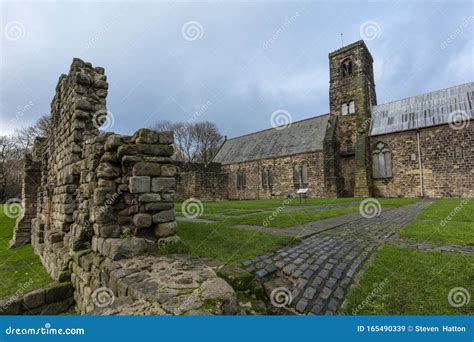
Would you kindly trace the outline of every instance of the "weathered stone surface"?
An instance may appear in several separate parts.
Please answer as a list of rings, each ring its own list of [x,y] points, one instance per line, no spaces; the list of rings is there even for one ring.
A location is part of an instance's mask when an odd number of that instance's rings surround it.
[[[160,177],[156,178],[152,178],[152,182],[151,189],[152,192],[165,192],[170,191],[175,189],[175,184],[176,182],[174,178],[169,177],[165,178],[166,177]]]
[[[149,176],[134,176],[129,178],[129,185],[130,193],[145,193],[150,192],[151,180]]]
[[[151,203],[158,202],[160,201],[162,197],[157,193],[147,193],[143,194],[140,194],[138,198],[138,201],[141,203]]]
[[[159,143],[163,144],[167,144],[170,145],[174,143],[174,132],[170,131],[163,131],[165,132],[160,132],[158,133],[159,137]]]
[[[156,226],[154,232],[155,232],[155,236],[159,238],[166,237],[170,236],[175,234],[177,230],[177,226],[176,222],[168,222],[166,223],[161,223]]]
[[[161,172],[161,165],[158,163],[142,162],[138,162],[133,166],[132,173],[135,176],[160,176]]]
[[[135,214],[133,218],[134,225],[137,227],[144,228],[150,227],[152,223],[152,219],[151,215],[142,213],[138,214]]]
[[[120,169],[117,167],[109,163],[100,163],[97,170],[97,176],[101,178],[110,179],[117,178],[120,174]]]
[[[23,300],[23,305],[27,307],[26,308],[30,309],[31,308],[36,308],[42,306],[45,302],[46,298],[45,296],[45,292],[42,288],[37,290],[31,291],[24,295]]]
[[[156,223],[161,223],[175,221],[175,215],[174,210],[165,210],[153,215],[153,222]]]
[[[135,133],[133,139],[134,137],[135,142],[141,144],[154,144],[158,143],[158,132],[148,129],[143,128],[141,129],[140,129]]]
[[[161,175],[164,177],[174,177],[176,173],[176,168],[174,165],[170,164],[163,164],[161,167]]]

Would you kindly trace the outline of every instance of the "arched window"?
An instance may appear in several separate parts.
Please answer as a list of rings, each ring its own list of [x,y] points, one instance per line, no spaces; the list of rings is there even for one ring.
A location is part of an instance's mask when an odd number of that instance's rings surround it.
[[[355,101],[351,100],[349,103],[349,114],[351,114],[355,113]]]
[[[373,177],[376,178],[392,178],[392,161],[391,152],[386,144],[379,142],[373,151],[372,155]]]
[[[343,115],[347,115],[348,113],[348,105],[345,103],[344,102],[341,106],[341,114]]]
[[[298,189],[299,188],[308,186],[308,165],[305,163],[300,166],[296,165],[293,168],[293,179],[294,187]]]
[[[296,165],[293,168],[293,181],[295,188],[299,188],[300,186],[301,179],[300,172],[300,167]]]
[[[301,168],[301,173],[302,185],[303,187],[307,187],[308,185],[308,168],[307,164],[303,164]]]
[[[262,169],[262,188],[267,188],[268,184],[268,171],[264,169],[263,171]]]
[[[272,170],[268,169],[264,169],[263,171],[262,169],[262,176],[261,174],[262,180],[262,186],[265,190],[268,186],[270,189],[273,185],[273,174]]]
[[[241,172],[243,171],[237,173],[237,189],[241,190],[246,188],[246,176],[245,172]]]
[[[352,61],[348,58],[344,60],[343,60],[341,64],[341,69],[342,75],[343,77],[348,76],[352,74]]]

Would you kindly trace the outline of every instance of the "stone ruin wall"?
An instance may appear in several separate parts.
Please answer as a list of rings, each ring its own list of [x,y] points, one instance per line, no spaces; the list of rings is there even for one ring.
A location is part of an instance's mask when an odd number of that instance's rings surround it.
[[[196,198],[205,201],[212,201],[227,200],[229,196],[228,191],[228,174],[222,170],[221,164],[217,163],[212,163],[208,164],[174,161],[173,164],[177,167],[176,182],[176,201],[184,201],[190,198]]]
[[[55,314],[67,311],[74,307],[78,313],[111,314],[231,314],[239,312],[245,314],[265,309],[261,302],[262,286],[242,269],[222,271],[224,266],[216,262],[211,265],[184,255],[166,255],[169,247],[180,243],[173,209],[176,189],[176,167],[170,159],[173,152],[173,132],[158,132],[140,128],[132,137],[110,133],[99,133],[98,127],[107,117],[106,98],[108,86],[103,68],[95,68],[79,59],[74,59],[69,74],[60,77],[52,103],[49,136],[35,141],[32,155],[26,157],[23,190],[24,213],[17,221],[11,246],[15,247],[29,242],[54,281],[48,288],[35,290],[11,302],[0,301],[0,314]],[[255,298],[255,306],[239,308],[235,289]],[[229,285],[234,279],[240,279],[237,287]],[[242,271],[247,284],[242,288]],[[216,172],[216,180],[222,178],[221,173]],[[216,188],[211,186],[206,191]]]
[[[111,133],[99,134],[98,126],[107,116],[106,99],[108,85],[102,68],[93,68],[90,64],[74,58],[69,74],[60,76],[51,108],[50,136],[36,141],[33,154],[25,158],[24,213],[17,221],[12,246],[28,243],[30,238],[35,252],[54,280],[60,282],[71,281],[75,289],[74,294],[79,311],[91,310],[90,295],[97,288],[104,285],[100,264],[104,259],[115,260],[155,252],[160,240],[175,234],[176,226],[173,208],[175,181],[175,168],[171,163],[173,132],[157,132],[141,128],[132,136],[124,136]]]

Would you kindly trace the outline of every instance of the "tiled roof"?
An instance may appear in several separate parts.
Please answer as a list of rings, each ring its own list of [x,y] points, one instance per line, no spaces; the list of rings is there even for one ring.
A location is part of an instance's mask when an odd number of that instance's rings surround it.
[[[314,151],[322,150],[324,137],[329,114],[327,114],[291,123],[291,125],[287,127],[279,129],[273,128],[230,139],[225,142],[213,161],[226,164],[285,156]]]
[[[474,118],[474,82],[461,85],[428,93],[372,107],[372,126],[371,135],[377,135],[401,131],[450,123],[456,120],[466,120]]]

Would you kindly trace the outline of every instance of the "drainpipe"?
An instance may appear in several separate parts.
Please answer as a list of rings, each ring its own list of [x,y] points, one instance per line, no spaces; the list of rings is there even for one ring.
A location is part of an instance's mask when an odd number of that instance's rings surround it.
[[[421,157],[420,140],[420,134],[418,128],[417,130],[417,140],[418,158],[419,169],[420,187],[420,191],[421,197],[424,197],[423,182],[423,169]]]

